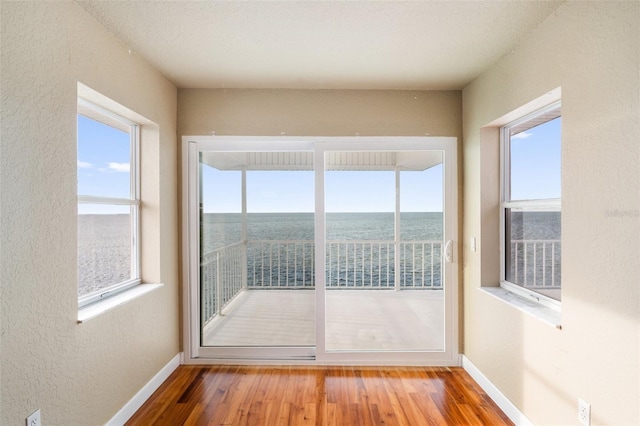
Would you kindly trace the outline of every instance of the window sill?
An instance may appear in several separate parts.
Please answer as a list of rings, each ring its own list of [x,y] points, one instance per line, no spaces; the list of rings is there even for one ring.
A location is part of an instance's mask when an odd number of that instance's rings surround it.
[[[78,310],[78,323],[84,323],[102,314],[152,291],[162,287],[164,284],[141,284],[119,293],[104,300],[101,300],[83,307]]]
[[[512,306],[517,309],[526,313],[552,326],[557,329],[562,329],[561,322],[561,312],[521,296],[501,287],[479,287],[478,289]]]

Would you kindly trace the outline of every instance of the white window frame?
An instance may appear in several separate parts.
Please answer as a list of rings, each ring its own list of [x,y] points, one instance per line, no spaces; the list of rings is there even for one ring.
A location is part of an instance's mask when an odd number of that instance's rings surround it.
[[[94,104],[82,98],[78,98],[78,110],[77,115],[81,115],[115,128],[129,132],[130,138],[130,198],[122,198],[104,197],[78,194],[77,200],[79,204],[125,205],[130,206],[131,218],[131,278],[125,281],[114,284],[92,293],[78,298],[78,307],[81,308],[98,301],[104,300],[141,283],[140,252],[140,148],[140,126],[136,123],[125,118],[111,111]]]
[[[509,123],[500,128],[500,193],[501,197],[500,208],[500,259],[501,265],[500,286],[509,291],[539,303],[554,310],[560,311],[561,302],[545,295],[534,291],[512,282],[506,280],[507,269],[506,260],[507,251],[506,218],[507,209],[522,208],[546,208],[561,211],[561,198],[526,200],[511,200],[510,173],[511,169],[510,158],[510,145],[511,139],[510,132],[511,128],[518,126],[544,114],[550,111],[561,107],[561,101],[557,101]]]

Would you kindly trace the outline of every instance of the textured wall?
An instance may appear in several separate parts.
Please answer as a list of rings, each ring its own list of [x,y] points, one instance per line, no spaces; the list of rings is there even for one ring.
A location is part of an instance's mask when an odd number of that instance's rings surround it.
[[[2,121],[0,217],[1,265],[1,425],[24,424],[25,417],[38,407],[42,410],[43,425],[79,425],[102,424],[112,417],[133,395],[179,351],[177,207],[176,202],[177,178],[175,124],[176,118],[176,88],[117,40],[73,2],[2,2],[2,46],[1,57]],[[143,196],[150,219],[158,224],[154,230],[145,229],[147,236],[154,241],[155,262],[145,261],[146,274],[165,283],[164,287],[81,325],[77,324],[76,242],[76,98],[78,80],[159,125],[158,147],[143,146],[143,152],[153,152],[157,163],[148,166],[157,182],[155,192],[149,187]]]
[[[536,425],[577,424],[577,400],[582,397],[592,405],[592,425],[640,425],[639,283],[640,271],[640,34],[640,2],[567,2],[552,14],[511,52],[463,91],[464,159],[464,232],[467,237],[482,235],[481,251],[474,253],[465,248],[464,288],[465,292],[465,355]],[[562,87],[563,128],[562,133],[563,248],[562,330],[557,330],[476,289],[481,285],[495,285],[499,259],[496,255],[497,245],[489,236],[497,231],[498,164],[495,132],[481,128],[557,87]]]
[[[180,89],[178,97],[178,135],[209,135],[213,130],[218,135],[279,135],[283,132],[288,136],[382,136],[452,136],[461,138],[461,93],[457,91],[382,91],[360,90],[214,90]]]

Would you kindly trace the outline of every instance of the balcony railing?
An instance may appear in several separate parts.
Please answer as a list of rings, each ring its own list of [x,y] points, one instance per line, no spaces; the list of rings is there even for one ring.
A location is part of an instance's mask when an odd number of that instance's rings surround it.
[[[217,314],[221,312],[223,307],[227,305],[232,299],[246,287],[245,281],[243,277],[244,271],[245,248],[243,242],[239,242],[220,249],[204,254],[201,261],[201,281],[200,285],[201,303],[201,310],[203,318],[203,322],[207,322]]]
[[[246,243],[239,242],[204,254],[201,263],[201,295],[203,319],[208,321],[221,311],[242,289],[315,289],[315,255],[314,242],[307,240],[253,240]],[[326,287],[333,289],[395,289],[396,276],[395,241],[345,241],[326,241]],[[411,241],[399,243],[400,258],[399,265],[399,289],[442,289],[441,263],[442,255],[442,241]]]
[[[511,240],[511,280],[517,284],[533,289],[561,289],[560,277],[561,273],[561,240]]]
[[[253,240],[245,243],[239,242],[204,254],[201,263],[201,294],[203,318],[206,322],[215,316],[238,294],[245,289],[315,289],[315,257],[314,242],[306,240]],[[326,286],[330,289],[442,289],[442,241],[406,241],[398,243],[400,258],[396,261],[394,240],[362,241],[326,241]],[[560,240],[511,240],[513,272],[518,284],[531,288],[559,289],[560,259]],[[396,278],[396,263],[399,271]]]
[[[254,289],[289,288],[289,289],[314,288],[314,241],[304,240],[253,240],[247,242],[247,288]]]

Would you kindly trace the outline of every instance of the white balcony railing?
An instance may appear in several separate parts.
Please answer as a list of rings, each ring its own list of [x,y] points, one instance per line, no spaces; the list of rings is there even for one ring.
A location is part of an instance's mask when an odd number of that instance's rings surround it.
[[[326,241],[326,284],[328,288],[395,288],[395,247],[393,241]],[[268,241],[249,241],[247,245],[248,289],[267,288],[314,288],[314,241]],[[441,284],[441,259],[442,243],[438,241],[414,241],[400,243],[400,288],[439,288]]]
[[[511,259],[510,263],[511,273],[511,280],[516,283],[525,287],[535,289],[561,289],[561,283],[560,279],[561,271],[561,240],[511,240]]]
[[[222,308],[244,289],[313,289],[315,285],[314,242],[306,240],[254,240],[246,243],[240,242],[204,254],[201,263],[201,294],[203,318],[205,322],[221,312]],[[394,241],[343,241],[326,241],[326,287],[332,289],[442,289],[442,241],[407,241],[399,243],[400,258],[396,261]],[[560,289],[560,240],[511,240],[512,272],[518,283],[530,288]],[[396,263],[399,271],[396,278]]]
[[[315,287],[314,242],[306,240],[256,240],[245,243],[239,242],[204,254],[201,263],[201,294],[203,318],[206,322],[221,312],[222,308],[244,289],[311,289]],[[395,287],[395,246],[393,241],[326,241],[326,286],[333,289],[389,289]],[[442,245],[441,241],[412,241],[400,243],[399,276],[399,288],[424,289],[439,289],[442,285],[441,267]]]
[[[243,242],[239,242],[220,249],[204,254],[201,261],[201,310],[204,324],[221,312],[223,307],[227,305],[232,299],[246,287],[243,276],[245,270],[243,261],[245,252],[245,248]]]
[[[314,242],[307,240],[253,240],[247,242],[247,288],[252,289],[289,288],[289,289],[314,288]]]

